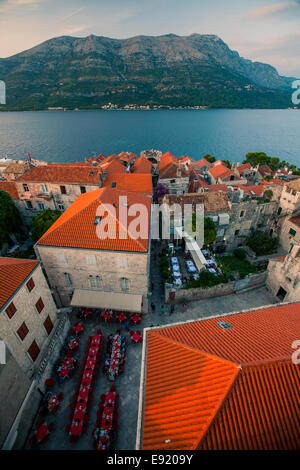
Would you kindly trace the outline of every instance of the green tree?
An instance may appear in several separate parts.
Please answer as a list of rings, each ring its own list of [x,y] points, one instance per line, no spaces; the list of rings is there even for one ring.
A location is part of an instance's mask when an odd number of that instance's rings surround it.
[[[231,162],[228,160],[222,160],[223,163],[229,168],[231,168]]]
[[[266,255],[276,252],[277,248],[279,244],[279,239],[276,237],[272,237],[268,234],[258,230],[252,232],[251,236],[247,240],[247,245],[255,252],[257,256]]]
[[[211,154],[205,154],[203,158],[208,161],[208,162],[213,163],[217,160],[216,159],[215,157],[210,155]]]
[[[32,237],[35,242],[39,240],[44,233],[49,229],[56,220],[60,217],[61,213],[58,211],[53,210],[49,209],[47,209],[40,212],[40,213],[33,217],[31,221],[31,225]]]
[[[6,240],[9,234],[14,232],[18,230],[22,224],[21,218],[19,212],[14,203],[10,195],[6,192],[0,190],[0,249],[2,245]]]
[[[212,219],[208,217],[205,217],[204,220],[204,241],[205,245],[207,245],[215,241],[215,240],[217,236],[217,232],[216,225]]]
[[[268,202],[270,202],[273,196],[273,191],[271,190],[266,190],[264,193],[264,200]]]

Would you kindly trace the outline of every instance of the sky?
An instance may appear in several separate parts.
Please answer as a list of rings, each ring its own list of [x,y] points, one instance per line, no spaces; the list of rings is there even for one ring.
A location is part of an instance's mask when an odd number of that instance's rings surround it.
[[[171,33],[181,35],[188,35],[193,33],[206,34],[216,34],[228,44],[231,49],[238,51],[241,56],[252,60],[268,63],[276,67],[280,74],[300,78],[300,1],[258,0],[110,0],[0,0],[0,57],[7,57],[32,47],[50,38],[65,35],[84,37],[92,34],[117,38],[126,38],[142,34],[155,36]]]

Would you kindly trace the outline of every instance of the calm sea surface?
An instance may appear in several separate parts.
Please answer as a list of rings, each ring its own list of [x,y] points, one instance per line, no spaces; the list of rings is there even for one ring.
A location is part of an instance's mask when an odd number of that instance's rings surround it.
[[[24,158],[29,151],[32,157],[51,162],[62,162],[81,161],[92,155],[101,153],[108,155],[126,150],[139,154],[140,150],[152,148],[172,152],[177,156],[188,155],[196,160],[201,158],[205,153],[209,153],[220,159],[241,162],[248,151],[263,151],[272,156],[276,156],[300,167],[300,110],[168,110],[146,111],[95,111],[0,112],[0,157]]]

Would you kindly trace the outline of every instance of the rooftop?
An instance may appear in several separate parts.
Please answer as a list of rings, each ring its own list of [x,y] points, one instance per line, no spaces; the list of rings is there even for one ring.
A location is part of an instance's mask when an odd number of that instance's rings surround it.
[[[148,252],[148,240],[149,224],[151,205],[151,197],[130,192],[107,188],[102,188],[80,195],[70,206],[54,223],[38,241],[36,245],[43,246],[48,246],[105,250],[136,252]],[[122,208],[119,200],[120,197],[127,197],[128,208],[134,204],[140,204],[144,205],[147,211],[147,238],[136,238],[132,232],[130,226],[132,221],[137,217],[127,214],[128,222],[128,229],[120,223],[119,218],[121,209],[127,211],[127,207]],[[103,221],[99,220],[100,224],[103,224],[103,231],[109,233],[106,238],[97,236],[97,230],[96,217],[98,216],[97,209],[102,205]],[[115,209],[113,212],[112,205]]]
[[[286,184],[287,187],[293,190],[300,191],[300,178],[298,179],[296,179]]]
[[[136,173],[119,173],[115,174],[111,174],[107,174],[103,183],[103,187],[110,188],[114,188],[118,190],[133,192],[144,194],[152,194],[152,174]]]
[[[81,184],[89,184],[98,185],[100,180],[100,175],[101,171],[98,167],[82,164],[77,164],[73,165],[69,164],[48,164],[35,167],[26,172],[26,173],[17,179],[17,181],[22,182],[58,183]]]
[[[191,321],[161,328],[149,329],[147,333],[146,371],[142,449],[190,450],[197,449],[231,450],[277,449],[300,449],[300,397],[299,392],[300,366],[291,362],[292,344],[300,336],[300,302],[289,304],[277,305],[246,312],[218,316],[200,321]]]
[[[19,197],[15,182],[13,181],[0,181],[0,190],[4,191],[10,194],[11,197],[15,199],[18,199]]]
[[[170,205],[175,204],[180,204],[183,209],[184,204],[192,204],[194,208],[195,204],[203,204],[205,213],[217,213],[227,211],[230,209],[229,203],[229,199],[226,193],[221,191],[219,192],[195,193],[175,194],[167,194],[164,198],[164,202]]]
[[[1,309],[4,305],[22,284],[39,263],[38,261],[34,260],[30,260],[20,259],[1,257],[0,260],[0,307]]]
[[[147,174],[151,174],[152,165],[150,161],[144,156],[140,156],[142,157],[137,158],[134,163],[133,170],[134,173],[139,173],[139,174],[143,173]]]
[[[233,172],[223,164],[219,164],[213,167],[208,170],[209,172],[215,179],[222,178],[232,175],[233,175]]]

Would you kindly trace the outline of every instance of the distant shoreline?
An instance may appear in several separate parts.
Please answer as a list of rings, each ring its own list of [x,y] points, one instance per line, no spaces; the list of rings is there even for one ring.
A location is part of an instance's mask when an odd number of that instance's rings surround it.
[[[120,108],[114,109],[92,108],[68,109],[67,108],[63,109],[1,109],[0,107],[0,112],[52,112],[63,112],[96,111],[105,111],[103,112],[112,111],[127,111],[125,112],[132,111],[181,111],[198,111],[221,110],[248,110],[277,110],[275,111],[284,110],[290,110],[294,111],[296,110],[300,110],[300,107],[294,106],[296,107],[289,107],[281,108],[283,107],[275,108],[268,108],[252,107],[248,108],[244,107],[243,108],[233,107],[216,107],[198,108],[190,107],[182,108],[184,107],[172,108],[154,108],[148,109],[132,108],[128,109]]]

